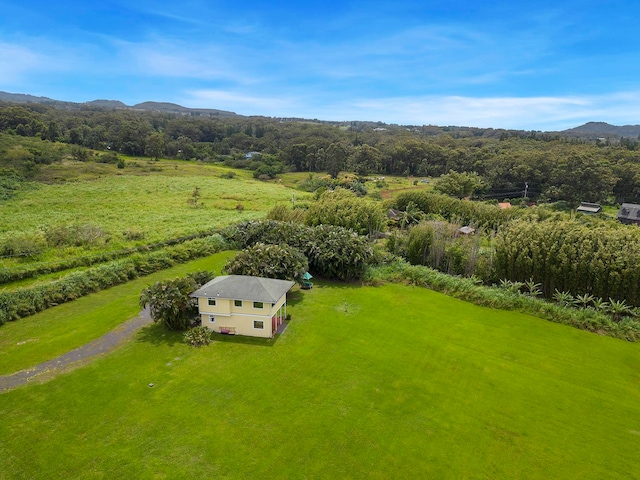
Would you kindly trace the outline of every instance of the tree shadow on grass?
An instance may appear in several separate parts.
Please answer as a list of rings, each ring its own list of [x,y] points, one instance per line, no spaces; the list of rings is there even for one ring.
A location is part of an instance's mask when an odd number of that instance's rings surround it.
[[[297,288],[288,292],[287,297],[287,305],[293,306],[298,304],[304,300],[304,297],[306,292],[301,289]]]
[[[135,341],[138,343],[149,343],[156,346],[167,345],[172,346],[180,343],[184,343],[183,335],[184,331],[169,331],[161,323],[153,323],[145,327],[137,333]]]
[[[273,347],[276,343],[281,334],[277,334],[272,338],[265,338],[236,335],[232,335],[214,333],[212,337],[213,343],[227,343],[268,347]]]

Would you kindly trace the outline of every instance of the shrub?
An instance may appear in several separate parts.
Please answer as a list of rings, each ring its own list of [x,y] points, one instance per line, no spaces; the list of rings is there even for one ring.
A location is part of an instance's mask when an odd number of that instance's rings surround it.
[[[387,218],[380,204],[372,201],[360,199],[354,192],[340,188],[333,191],[325,191],[316,202],[311,205],[306,215],[305,221],[308,225],[315,226],[323,224],[343,227],[351,229],[360,235],[370,235],[385,230]]]
[[[269,211],[267,215],[267,219],[271,220],[275,220],[283,222],[305,223],[306,211],[308,210],[301,208],[291,208],[285,204],[278,204]]]
[[[186,343],[191,346],[195,347],[206,346],[211,343],[211,331],[207,328],[203,326],[197,326],[186,331],[183,336]]]
[[[0,249],[2,255],[9,256],[24,257],[26,258],[35,256],[41,253],[46,247],[46,243],[43,236],[39,233],[30,234],[24,233],[11,236],[5,240]]]
[[[45,231],[45,235],[47,242],[50,246],[91,246],[108,242],[110,237],[107,232],[97,225],[87,223],[86,224],[59,225],[46,227]]]

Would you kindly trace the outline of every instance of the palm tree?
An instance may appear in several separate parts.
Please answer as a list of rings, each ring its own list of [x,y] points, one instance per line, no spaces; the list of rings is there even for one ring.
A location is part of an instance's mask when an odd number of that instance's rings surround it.
[[[574,302],[573,296],[568,292],[560,292],[560,291],[556,289],[554,294],[553,295],[554,300],[559,304],[563,306],[568,306],[573,304]]]
[[[419,208],[415,202],[409,201],[404,210],[400,216],[400,225],[402,229],[412,224],[419,223],[423,216],[423,212]]]
[[[593,308],[597,311],[601,312],[605,312],[607,311],[609,307],[609,303],[605,301],[601,298],[595,298],[593,301]]]
[[[541,284],[534,281],[532,277],[530,279],[524,282],[524,285],[528,291],[527,293],[531,296],[533,297],[541,295],[541,289],[540,291]]]
[[[609,307],[608,311],[612,316],[614,321],[620,321],[621,317],[631,311],[631,307],[626,304],[625,300],[614,300],[610,298],[609,301]]]
[[[574,303],[582,308],[587,308],[588,305],[595,300],[595,299],[596,298],[589,294],[586,293],[582,295],[577,295],[575,298]]]

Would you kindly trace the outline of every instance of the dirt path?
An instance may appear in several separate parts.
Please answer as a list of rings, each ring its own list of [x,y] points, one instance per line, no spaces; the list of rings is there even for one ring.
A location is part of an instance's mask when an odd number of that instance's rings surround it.
[[[52,378],[63,371],[69,371],[85,364],[92,358],[110,351],[133,336],[134,332],[152,322],[148,308],[140,312],[138,316],[129,320],[103,336],[87,344],[56,358],[10,375],[0,375],[0,392],[7,391],[30,382],[42,382]]]

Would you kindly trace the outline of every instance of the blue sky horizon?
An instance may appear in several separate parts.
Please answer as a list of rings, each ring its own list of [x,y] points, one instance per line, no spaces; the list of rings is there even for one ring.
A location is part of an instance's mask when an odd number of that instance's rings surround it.
[[[120,100],[129,105],[147,101],[171,102],[194,108],[214,108],[246,115],[313,118],[337,121],[379,121],[404,125],[449,125],[551,131],[571,128],[592,120],[619,125],[640,123],[640,38],[636,35],[640,3],[618,0],[502,1],[474,2],[463,0],[444,2],[327,0],[322,2],[193,0],[179,2],[110,0],[91,3],[74,0],[17,2],[0,1],[0,90],[76,102],[104,99]]]

